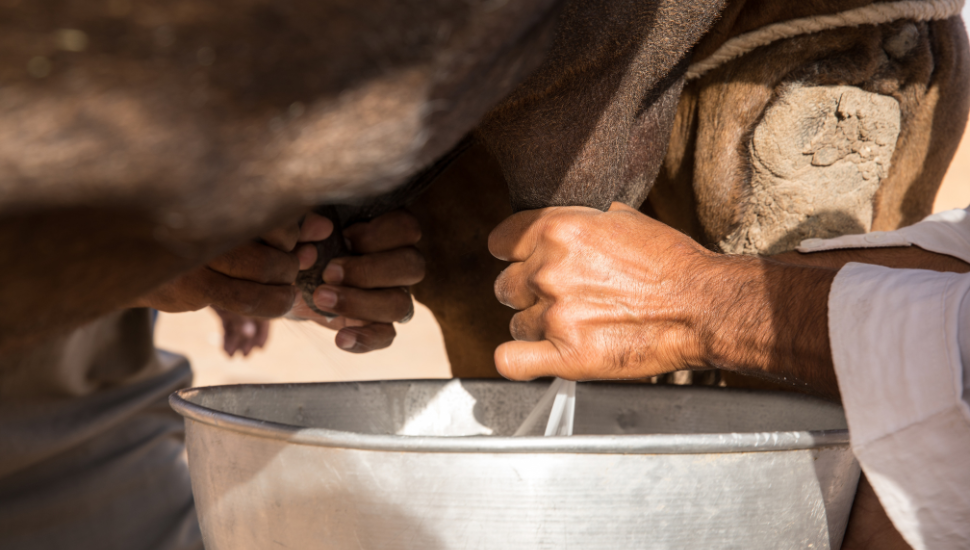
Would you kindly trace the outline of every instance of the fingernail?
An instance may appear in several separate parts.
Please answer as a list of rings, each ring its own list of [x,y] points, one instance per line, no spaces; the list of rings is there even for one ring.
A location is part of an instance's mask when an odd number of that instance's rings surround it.
[[[310,268],[316,263],[317,257],[317,250],[315,245],[310,244],[301,246],[297,250],[297,254],[300,270],[305,270]]]
[[[322,287],[316,290],[314,294],[314,302],[320,309],[333,307],[337,304],[338,298],[337,294],[333,291]]]
[[[338,284],[342,283],[344,276],[344,270],[341,264],[331,262],[326,267],[323,273],[323,280],[328,284]]]
[[[338,332],[335,339],[337,346],[341,349],[345,350],[349,350],[353,348],[356,344],[357,338],[356,334],[348,332]]]

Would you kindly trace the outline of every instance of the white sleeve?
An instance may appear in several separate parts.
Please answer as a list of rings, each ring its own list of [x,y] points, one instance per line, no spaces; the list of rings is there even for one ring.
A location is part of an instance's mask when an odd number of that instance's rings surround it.
[[[915,245],[932,252],[954,256],[970,264],[970,213],[967,208],[951,210],[931,215],[919,223],[894,231],[849,235],[828,239],[805,239],[796,250],[803,253],[852,248],[905,247]]]
[[[850,430],[851,447],[890,518],[908,543],[916,549],[970,549],[970,408],[965,400],[970,393],[964,387],[970,375],[965,370],[970,352],[970,338],[964,337],[970,329],[970,275],[914,270],[893,269],[850,262],[836,276],[829,299],[829,328],[834,364]],[[951,244],[965,238],[960,230],[934,228],[936,244],[950,238]],[[908,237],[909,241],[933,251],[938,251]],[[970,252],[970,240],[960,252]],[[962,258],[949,249],[945,252]]]

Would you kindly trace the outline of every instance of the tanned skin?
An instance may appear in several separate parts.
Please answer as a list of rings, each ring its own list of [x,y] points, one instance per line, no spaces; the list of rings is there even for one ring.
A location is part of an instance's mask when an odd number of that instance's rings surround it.
[[[585,208],[553,208],[516,214],[498,226],[489,237],[489,249],[498,259],[513,262],[496,280],[495,291],[499,301],[519,311],[513,317],[509,328],[515,341],[500,344],[495,353],[496,366],[502,375],[519,381],[551,375],[577,380],[645,378],[685,368],[720,368],[789,385],[829,398],[839,397],[828,332],[828,297],[837,271],[848,262],[963,273],[970,271],[968,263],[914,247],[844,250],[806,254],[791,252],[770,257],[730,256],[711,252],[689,237],[618,202],[607,213]],[[864,475],[860,482],[841,550],[904,550],[910,548],[892,524]]]
[[[497,227],[490,236],[489,249],[497,258],[513,262],[499,277],[494,288],[499,301],[519,311],[512,319],[510,330],[515,341],[504,343],[494,353],[498,371],[510,379],[523,380],[552,375],[576,380],[645,378],[685,368],[720,368],[790,384],[829,398],[840,397],[831,355],[827,320],[829,291],[839,269],[849,261],[894,267],[970,272],[970,265],[956,259],[915,248],[845,250],[804,255],[794,252],[771,257],[731,256],[710,252],[685,235],[618,202],[607,213],[585,208],[553,208],[516,214]]]
[[[285,315],[297,319],[310,320],[336,331],[335,342],[339,348],[356,354],[389,347],[396,335],[393,324],[407,317],[413,309],[411,295],[401,290],[424,279],[425,261],[414,246],[422,236],[416,219],[404,210],[396,210],[366,223],[355,224],[345,229],[343,236],[358,255],[333,259],[327,265],[313,299],[326,303],[338,317],[326,319],[309,308],[295,285],[298,270],[307,268],[317,260],[317,249],[311,243],[328,237],[333,230],[332,221],[311,213],[264,234],[261,238],[244,244],[168,282],[135,300],[129,307],[148,307],[171,313],[192,311],[211,306],[218,310],[226,331],[226,351],[231,355],[240,348],[246,355],[253,345],[261,346],[266,339],[265,319]],[[251,340],[231,332],[235,326],[246,321],[258,325]]]

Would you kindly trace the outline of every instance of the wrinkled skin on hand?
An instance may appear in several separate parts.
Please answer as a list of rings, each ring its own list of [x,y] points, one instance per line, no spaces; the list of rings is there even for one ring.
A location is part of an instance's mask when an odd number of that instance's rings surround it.
[[[519,381],[552,375],[575,380],[644,378],[683,369],[715,367],[757,376],[831,397],[839,396],[831,355],[827,321],[827,297],[838,268],[794,265],[768,258],[717,254],[705,249],[689,237],[618,202],[607,213],[585,208],[553,208],[516,214],[499,225],[490,236],[489,248],[496,257],[515,262],[498,277],[495,288],[499,301],[521,311],[513,317],[510,328],[515,341],[500,345],[495,352],[496,367],[502,375]]]
[[[607,212],[581,207],[552,208],[519,213],[504,221],[490,234],[489,249],[497,258],[513,262],[498,278],[494,287],[499,301],[517,310],[509,328],[515,341],[500,345],[494,354],[499,373],[517,381],[552,375],[574,380],[613,378],[643,378],[703,363],[694,309],[702,295],[683,274],[688,265],[704,261],[713,255],[677,231],[655,231],[661,224],[618,202]],[[639,251],[653,250],[649,257]]]

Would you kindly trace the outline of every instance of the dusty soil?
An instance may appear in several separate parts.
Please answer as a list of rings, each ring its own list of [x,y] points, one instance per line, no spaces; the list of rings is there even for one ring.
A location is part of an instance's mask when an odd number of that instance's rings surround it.
[[[392,348],[363,355],[348,354],[335,346],[332,332],[314,324],[280,320],[274,322],[266,349],[254,351],[248,358],[228,358],[221,348],[221,326],[215,314],[209,310],[183,314],[162,314],[157,325],[156,343],[159,347],[185,354],[191,359],[196,375],[196,385],[207,385],[255,382],[259,383],[450,377],[450,370],[440,331],[430,311],[420,305],[411,324],[398,326],[398,336]],[[956,158],[950,167],[934,206],[935,211],[970,206],[970,138],[965,134]]]
[[[411,322],[397,327],[398,336],[391,348],[365,354],[351,354],[337,348],[334,342],[334,332],[313,323],[281,319],[273,322],[266,348],[255,350],[245,359],[238,352],[234,358],[228,358],[222,349],[222,326],[216,314],[209,309],[191,313],[160,315],[156,330],[156,343],[158,347],[187,355],[193,366],[196,385],[360,380],[418,378],[450,378],[450,369],[440,331],[430,311],[419,305]]]

